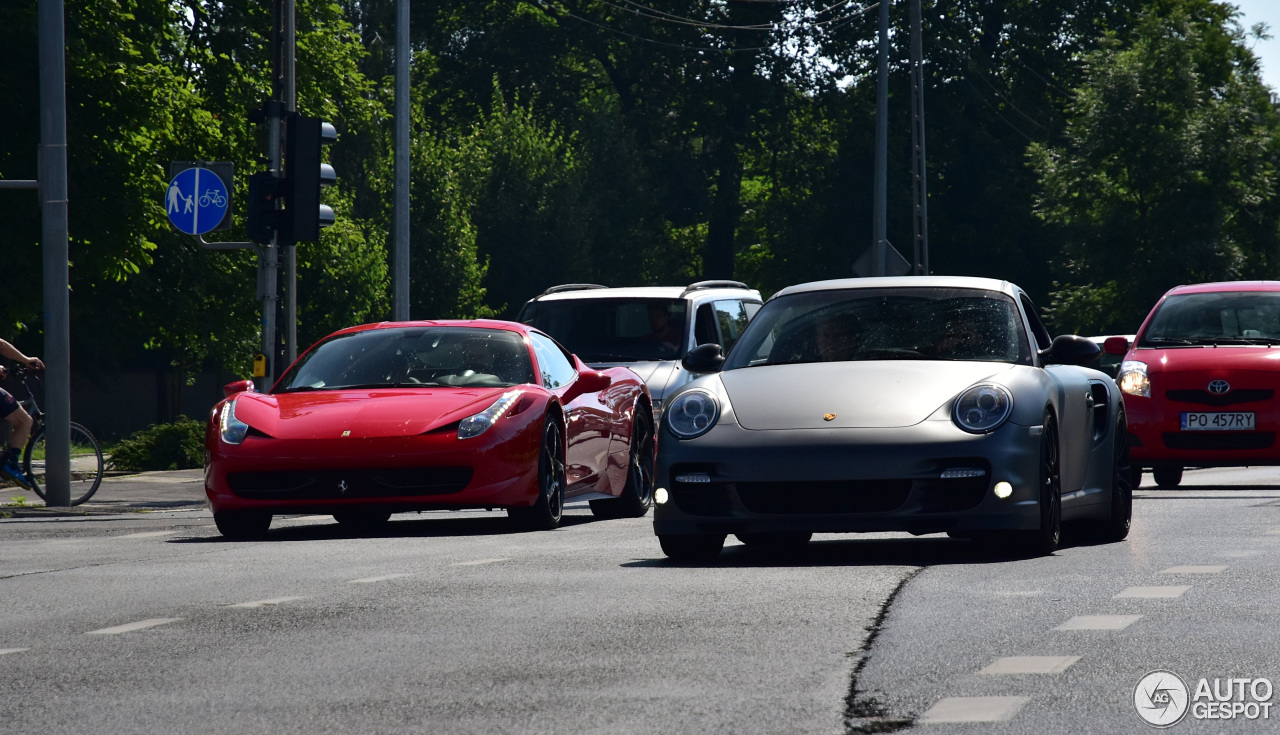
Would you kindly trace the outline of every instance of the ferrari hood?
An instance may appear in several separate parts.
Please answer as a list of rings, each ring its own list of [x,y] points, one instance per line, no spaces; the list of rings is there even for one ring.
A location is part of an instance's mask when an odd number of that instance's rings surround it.
[[[739,424],[749,430],[780,430],[822,428],[887,428],[911,426],[926,420],[944,404],[969,386],[1002,373],[1015,366],[984,362],[892,361],[861,361],[857,362],[815,363],[744,368],[723,372],[720,376]],[[828,413],[835,416],[829,420],[823,419]]]
[[[417,435],[484,410],[508,388],[465,388],[405,389],[387,388],[383,389],[340,390],[274,394],[242,393],[236,400],[236,417],[259,431],[277,439],[364,438],[396,437]]]

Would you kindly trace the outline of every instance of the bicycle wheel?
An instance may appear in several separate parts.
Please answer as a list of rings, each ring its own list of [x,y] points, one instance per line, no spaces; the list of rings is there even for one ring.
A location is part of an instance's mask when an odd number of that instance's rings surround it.
[[[104,467],[103,455],[97,441],[88,429],[78,423],[70,422],[71,469],[70,476],[70,501],[73,506],[83,503],[93,496],[101,483]],[[23,457],[23,470],[32,483],[32,488],[40,498],[45,499],[45,431],[42,427],[27,443]]]

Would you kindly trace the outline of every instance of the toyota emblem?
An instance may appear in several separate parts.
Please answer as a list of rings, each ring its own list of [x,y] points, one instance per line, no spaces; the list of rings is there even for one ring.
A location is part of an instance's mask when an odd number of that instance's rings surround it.
[[[1231,386],[1227,381],[1218,379],[1209,382],[1207,388],[1210,393],[1217,394],[1224,394],[1231,390]]]

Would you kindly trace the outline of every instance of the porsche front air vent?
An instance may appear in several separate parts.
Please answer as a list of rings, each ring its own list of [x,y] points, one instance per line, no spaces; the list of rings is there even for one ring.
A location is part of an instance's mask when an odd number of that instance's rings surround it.
[[[227,481],[230,488],[238,497],[250,499],[325,499],[406,497],[455,493],[465,489],[473,474],[470,467],[429,467],[421,468],[246,472],[228,474]]]

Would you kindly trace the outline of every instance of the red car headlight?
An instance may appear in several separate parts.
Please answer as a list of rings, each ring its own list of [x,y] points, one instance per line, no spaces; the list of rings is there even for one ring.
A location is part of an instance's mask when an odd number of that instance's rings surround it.
[[[1142,397],[1151,397],[1151,387],[1148,372],[1148,367],[1146,363],[1139,361],[1123,361],[1117,376],[1117,383],[1123,393],[1130,395]]]

